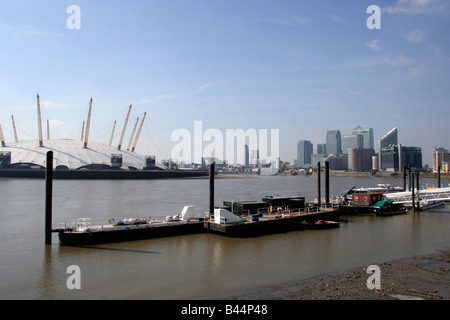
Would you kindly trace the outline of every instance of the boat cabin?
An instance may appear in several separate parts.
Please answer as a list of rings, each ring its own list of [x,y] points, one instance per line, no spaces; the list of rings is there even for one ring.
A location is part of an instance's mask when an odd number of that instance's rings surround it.
[[[359,206],[371,206],[375,204],[377,202],[383,200],[383,193],[377,192],[364,192],[362,193],[356,192],[352,194],[352,204]]]

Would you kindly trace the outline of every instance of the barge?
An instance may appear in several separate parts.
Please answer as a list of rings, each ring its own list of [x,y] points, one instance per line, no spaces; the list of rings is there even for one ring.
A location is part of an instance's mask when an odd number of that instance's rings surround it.
[[[333,208],[320,208],[316,206],[308,206],[303,208],[299,208],[294,210],[287,208],[270,212],[267,208],[263,208],[255,214],[245,214],[237,215],[224,208],[216,208],[205,224],[209,231],[213,233],[231,237],[252,237],[262,235],[285,232],[304,229],[305,224],[310,224],[322,220],[339,222],[339,212]]]
[[[379,201],[372,206],[372,212],[376,214],[374,215],[381,216],[392,216],[396,215],[405,214],[407,213],[407,208],[402,204],[398,203],[394,203],[394,201],[390,199],[387,200]]]
[[[128,218],[115,221],[115,219],[110,219],[108,224],[91,226],[90,219],[86,218],[77,219],[77,221],[72,227],[68,227],[64,224],[60,229],[54,231],[58,232],[61,245],[87,245],[116,242],[130,241],[171,236],[200,233],[205,232],[203,215],[194,214],[192,206],[185,206],[180,214],[159,219],[155,217],[145,218]]]

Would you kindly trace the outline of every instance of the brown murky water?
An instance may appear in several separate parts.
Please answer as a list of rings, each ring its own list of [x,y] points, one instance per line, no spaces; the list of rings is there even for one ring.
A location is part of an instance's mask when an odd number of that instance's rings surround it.
[[[57,235],[53,234],[53,245],[44,246],[44,181],[24,180],[0,180],[1,205],[0,210],[0,299],[214,299],[263,286],[294,280],[299,280],[351,268],[434,251],[448,247],[450,238],[450,205],[424,212],[393,217],[356,216],[344,216],[340,229],[298,231],[247,239],[233,239],[211,234],[193,235],[82,247],[59,247]],[[186,180],[120,181],[54,181],[53,227],[83,217],[90,217],[93,223],[106,223],[110,218],[164,216],[177,214],[184,205],[194,205],[201,213],[208,209],[208,180]],[[309,202],[316,198],[316,177],[257,177],[246,179],[216,179],[216,205],[221,205],[224,200],[259,200],[266,195],[304,195]],[[402,179],[331,177],[331,193],[335,195],[354,186],[374,186],[379,183],[389,183],[396,187],[402,184]],[[81,289],[70,290],[66,284],[70,275],[66,270],[73,265],[79,266]],[[433,184],[434,180],[425,180],[421,183]]]

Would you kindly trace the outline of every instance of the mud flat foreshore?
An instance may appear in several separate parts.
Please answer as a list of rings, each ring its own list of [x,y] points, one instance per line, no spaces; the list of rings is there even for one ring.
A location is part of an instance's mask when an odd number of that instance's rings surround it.
[[[381,272],[381,289],[367,289],[367,279],[371,276],[366,271],[367,267],[362,267],[339,274],[331,274],[297,282],[292,282],[263,288],[234,295],[229,299],[238,300],[450,300],[450,248],[435,253],[386,262],[378,265]]]

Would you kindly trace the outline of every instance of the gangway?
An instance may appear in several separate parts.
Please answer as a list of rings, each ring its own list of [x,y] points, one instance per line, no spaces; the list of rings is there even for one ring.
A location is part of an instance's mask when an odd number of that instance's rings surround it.
[[[418,202],[425,201],[450,201],[450,187],[443,187],[445,188],[423,189],[415,189],[412,191],[400,192],[388,193],[383,195],[388,199],[392,199],[396,203],[401,203],[408,204],[412,203],[412,197],[413,193],[415,202],[420,201]]]

